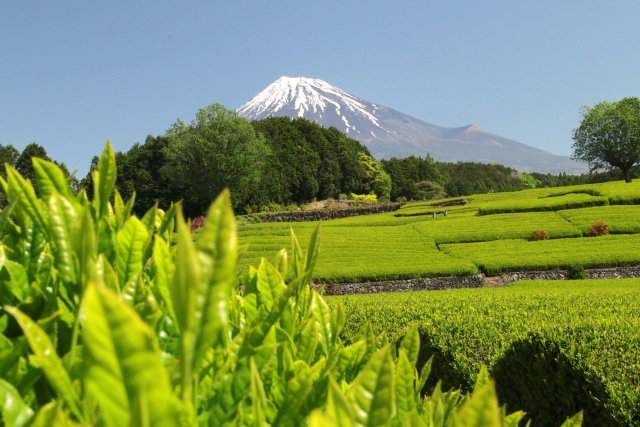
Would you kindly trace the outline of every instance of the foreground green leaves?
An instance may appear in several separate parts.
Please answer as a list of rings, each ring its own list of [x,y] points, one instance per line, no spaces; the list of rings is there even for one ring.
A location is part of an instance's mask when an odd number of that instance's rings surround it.
[[[34,166],[41,200],[30,183],[11,169],[5,184],[10,203],[0,217],[7,234],[0,249],[0,413],[3,426],[148,426],[287,426],[310,425],[359,427],[388,426],[397,427],[516,426],[524,414],[507,414],[499,407],[494,387],[485,371],[471,396],[435,387],[431,396],[422,395],[432,361],[418,367],[420,340],[417,328],[410,328],[398,347],[366,324],[349,346],[340,339],[348,318],[341,304],[332,308],[309,284],[320,252],[320,226],[311,233],[308,251],[302,251],[293,233],[291,258],[284,249],[277,253],[275,266],[264,259],[243,278],[237,279],[238,246],[230,195],[226,190],[213,202],[198,241],[194,242],[177,203],[165,213],[155,206],[140,219],[130,215],[133,199],[125,203],[115,190],[116,168],[112,147],[107,144],[94,177],[93,201],[70,191],[56,165],[35,159]],[[567,421],[567,426],[580,425],[579,417]]]

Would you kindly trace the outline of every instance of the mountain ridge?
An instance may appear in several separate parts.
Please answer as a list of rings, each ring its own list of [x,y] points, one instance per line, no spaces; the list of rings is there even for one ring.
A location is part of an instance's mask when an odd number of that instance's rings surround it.
[[[569,157],[557,155],[489,132],[474,124],[453,128],[436,125],[389,108],[357,97],[320,79],[282,76],[235,111],[247,120],[258,120],[270,116],[302,117],[326,127],[333,126],[367,146],[375,158],[406,157],[411,155],[422,156],[429,154],[437,161],[455,162],[459,161],[488,163],[495,162],[512,167],[522,172],[565,173],[577,174],[587,172],[586,165],[572,161]]]

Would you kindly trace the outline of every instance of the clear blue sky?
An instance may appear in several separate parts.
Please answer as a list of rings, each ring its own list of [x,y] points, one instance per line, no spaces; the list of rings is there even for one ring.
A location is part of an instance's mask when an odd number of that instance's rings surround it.
[[[149,134],[160,135],[178,118],[190,122],[197,109],[216,102],[235,109],[282,75],[320,78],[360,97],[438,125],[461,126],[474,123],[491,132],[565,156],[571,153],[571,130],[576,127],[582,105],[640,95],[640,1],[440,1],[347,1],[340,2],[266,1],[153,2],[7,1],[0,3],[0,144],[13,144],[20,149],[34,141],[45,146],[50,156],[85,174],[92,156],[99,153],[108,137],[117,149],[125,150]]]

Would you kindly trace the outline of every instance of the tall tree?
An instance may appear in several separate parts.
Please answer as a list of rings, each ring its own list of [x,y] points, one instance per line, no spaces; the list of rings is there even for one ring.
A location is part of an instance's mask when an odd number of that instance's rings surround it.
[[[11,144],[5,146],[0,144],[0,176],[6,179],[7,175],[5,165],[9,165],[15,168],[15,164],[20,154],[20,152]],[[3,189],[0,185],[0,208],[4,208],[7,204],[7,196]]]
[[[38,190],[33,167],[32,158],[37,157],[49,161],[53,160],[48,156],[45,148],[34,142],[27,145],[15,162],[15,169],[25,178],[30,179],[37,193]]]
[[[600,102],[593,107],[585,106],[581,109],[581,121],[579,127],[573,130],[573,159],[588,162],[591,171],[602,169],[609,169],[617,167],[621,170],[625,180],[628,184],[632,181],[631,168],[640,161],[640,99],[633,97],[629,97],[616,102]]]
[[[172,192],[171,180],[161,172],[162,168],[166,163],[165,149],[168,145],[168,138],[161,136],[155,137],[148,135],[144,144],[136,143],[126,152],[116,152],[118,171],[116,186],[124,200],[128,200],[135,190],[136,196],[134,207],[134,212],[141,216],[158,201],[161,208],[165,209],[169,208],[171,202],[183,198],[180,194]]]
[[[6,178],[6,173],[5,164],[15,167],[16,162],[19,156],[20,156],[20,152],[11,144],[5,146],[0,144],[0,175],[4,178]]]
[[[24,177],[29,179],[34,183],[34,171],[32,161],[32,157],[38,157],[48,161],[52,161],[50,157],[48,156],[45,148],[34,142],[27,145],[16,160],[15,165],[16,170]]]
[[[364,175],[363,186],[364,193],[374,192],[380,201],[385,203],[390,201],[390,194],[392,185],[391,178],[385,171],[383,165],[375,160],[374,158],[364,153],[359,153],[361,166]]]
[[[167,132],[168,144],[165,150],[167,162],[164,168],[164,173],[171,178],[171,183],[184,197],[185,214],[192,216],[203,215],[209,205],[225,187],[231,189],[233,207],[237,209],[250,192],[251,187],[259,183],[267,154],[269,150],[262,135],[256,133],[253,127],[234,111],[228,110],[218,103],[199,110],[196,114],[196,119],[187,125],[179,119]]]

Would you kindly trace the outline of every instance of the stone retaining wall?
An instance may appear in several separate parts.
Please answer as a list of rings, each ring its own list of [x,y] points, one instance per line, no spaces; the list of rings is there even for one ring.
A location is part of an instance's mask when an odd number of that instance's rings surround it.
[[[375,293],[398,292],[425,290],[442,290],[468,288],[476,288],[483,287],[484,275],[480,274],[469,276],[460,276],[412,279],[357,283],[340,283],[336,284],[330,283],[324,284],[325,288],[325,294],[330,295],[363,294]]]
[[[326,295],[370,294],[375,293],[400,292],[426,290],[441,290],[503,286],[519,280],[568,280],[570,270],[540,270],[536,271],[524,271],[504,273],[495,277],[486,277],[483,273],[470,276],[460,276],[412,279],[355,283],[314,283],[315,288],[323,286]],[[596,269],[585,269],[587,279],[640,278],[640,265],[623,267]]]
[[[390,204],[385,204],[338,209],[326,209],[306,211],[281,212],[277,213],[264,213],[245,215],[241,216],[250,220],[252,218],[259,218],[261,222],[290,222],[313,221],[326,220],[373,214],[379,213],[392,212],[397,210],[404,204],[400,203],[392,203]]]
[[[504,273],[500,276],[505,284],[520,280],[568,280],[570,272],[563,269],[561,270],[531,271],[525,271]],[[640,278],[640,264],[634,266],[630,266],[611,268],[589,269],[585,269],[586,279],[603,279],[626,278]]]

